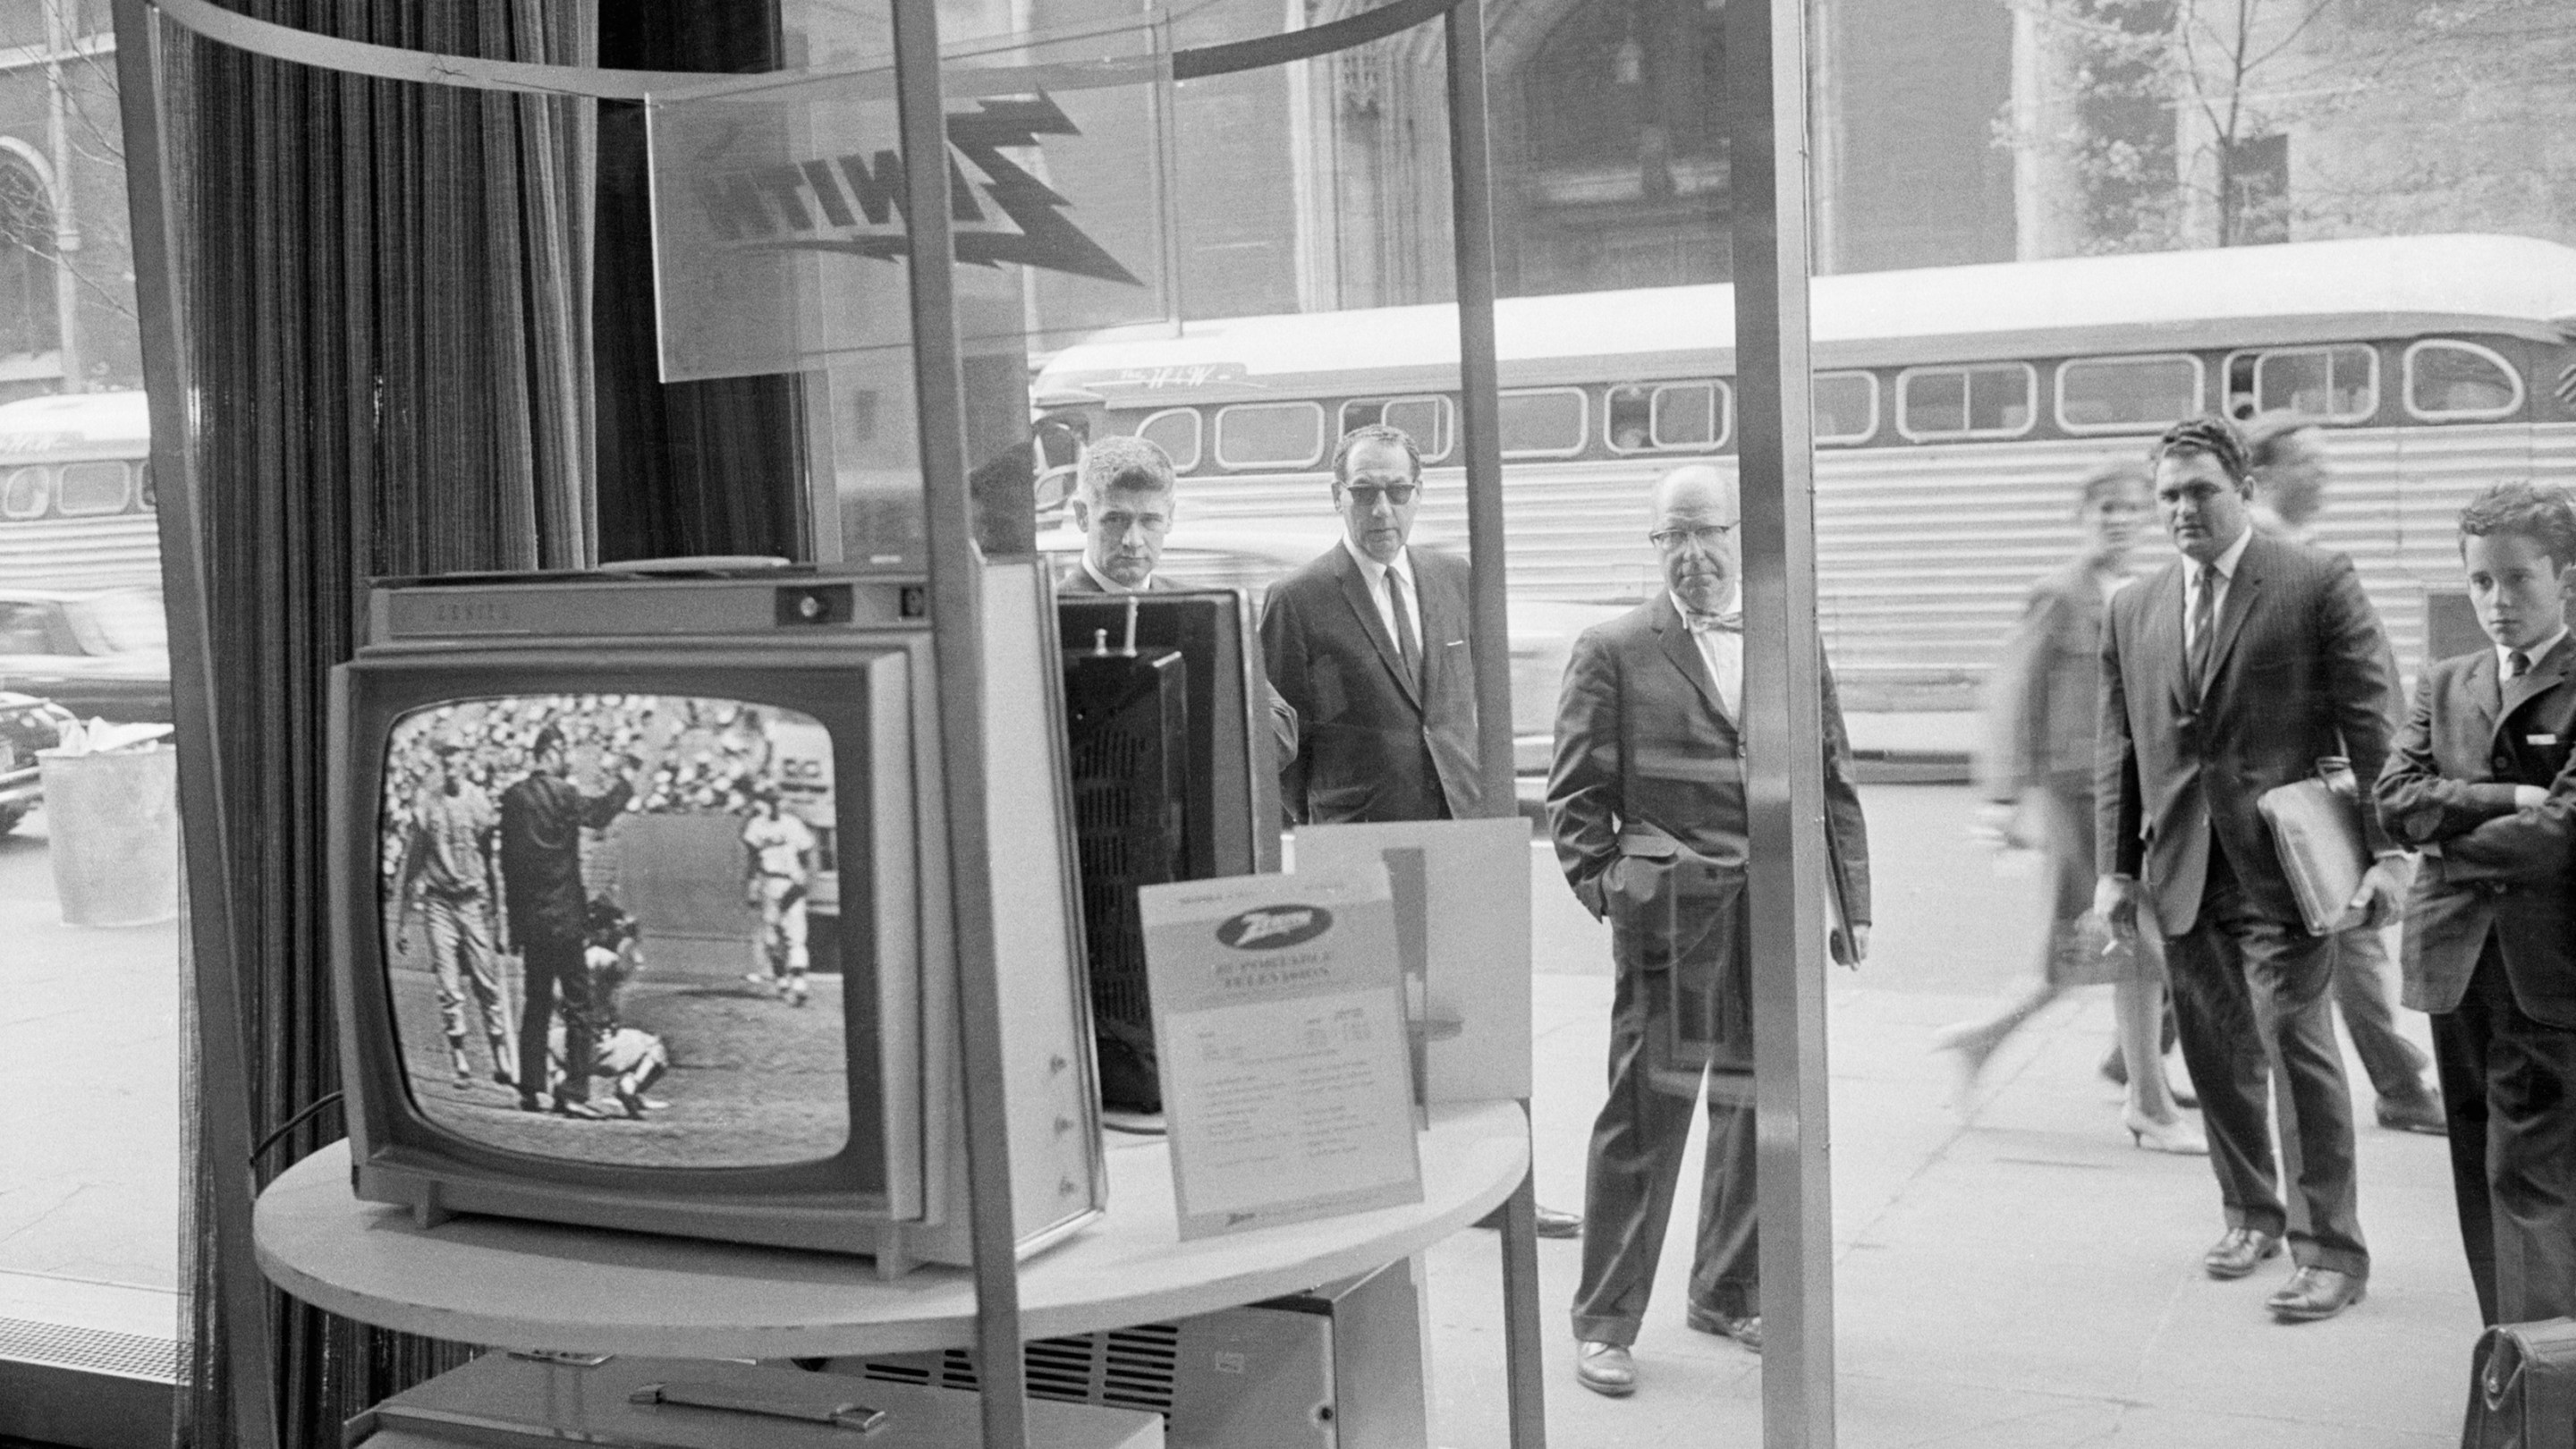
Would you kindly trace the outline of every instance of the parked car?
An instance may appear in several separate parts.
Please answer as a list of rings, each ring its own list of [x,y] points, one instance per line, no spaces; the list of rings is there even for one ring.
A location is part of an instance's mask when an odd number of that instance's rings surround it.
[[[118,722],[169,722],[172,718],[167,634],[159,590],[147,587],[81,591],[0,587],[0,689],[47,698],[80,718],[98,717]]]
[[[74,715],[49,700],[15,692],[0,691],[0,835],[12,830],[42,799],[42,786],[38,751],[59,745],[63,727],[73,721]]]
[[[1516,774],[1527,779],[1545,775],[1552,750],[1554,714],[1564,671],[1574,640],[1587,627],[1625,612],[1626,604],[1511,599],[1507,603]],[[1269,585],[1336,545],[1338,533],[1285,531],[1273,528],[1182,521],[1167,533],[1159,573],[1173,582],[1192,586],[1243,588],[1251,595],[1256,617]],[[1057,574],[1076,566],[1085,535],[1069,527],[1049,531],[1038,538],[1038,550],[1056,562]],[[1423,538],[1431,547],[1446,547],[1443,539]]]

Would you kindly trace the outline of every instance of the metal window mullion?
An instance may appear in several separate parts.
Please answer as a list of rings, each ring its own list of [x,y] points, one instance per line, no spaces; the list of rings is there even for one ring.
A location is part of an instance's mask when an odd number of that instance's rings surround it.
[[[1824,1000],[1826,855],[1822,769],[1822,659],[1815,612],[1812,431],[1807,281],[1809,264],[1804,0],[1737,0],[1725,9],[1745,610],[1746,778],[1764,1344],[1764,1443],[1772,1449],[1827,1449],[1835,1440],[1828,1112]]]
[[[984,1449],[1026,1449],[1026,1412],[1000,1017],[1000,969],[993,918],[984,746],[980,584],[968,490],[962,371],[955,313],[952,234],[937,0],[893,0],[892,27],[900,143],[906,164],[907,261],[922,484],[924,491],[954,948],[958,985],[970,1228],[976,1293],[978,1364]]]

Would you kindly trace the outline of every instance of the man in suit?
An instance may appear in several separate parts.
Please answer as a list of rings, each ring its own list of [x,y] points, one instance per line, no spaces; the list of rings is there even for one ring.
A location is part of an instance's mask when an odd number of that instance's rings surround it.
[[[1282,768],[1282,798],[1299,824],[1474,818],[1481,802],[1477,721],[1469,643],[1468,568],[1458,559],[1407,547],[1419,501],[1419,453],[1411,437],[1392,427],[1369,424],[1342,437],[1333,454],[1332,496],[1346,535],[1335,547],[1271,588],[1259,630],[1270,680],[1301,720],[1301,745]]]
[[[2447,1105],[2454,1186],[2464,1245],[2485,1323],[2519,1323],[2576,1314],[2576,883],[2571,883],[2571,839],[2576,827],[2576,647],[2565,624],[2566,601],[2576,596],[2576,508],[2564,490],[2515,484],[2489,490],[2461,515],[2461,547],[2473,605],[2493,647],[2430,666],[2377,791],[2380,817],[2393,838],[2424,851],[2408,904],[2402,956],[2405,1005],[2432,1013],[2435,1059]]]
[[[2358,1218],[2351,1104],[2327,1007],[2333,941],[2309,936],[2256,801],[2266,790],[2310,776],[2320,758],[2342,755],[2366,787],[2378,777],[2390,737],[2388,646],[2348,559],[2255,531],[2249,518],[2250,468],[2240,434],[2222,418],[2176,423],[2154,446],[2156,507],[2183,558],[2113,597],[2106,613],[2097,777],[2097,910],[2117,929],[2134,930],[2141,890],[2150,896],[2165,934],[2181,1047],[2200,1096],[2228,1230],[2202,1260],[2212,1277],[2243,1278],[2289,1240],[2297,1270],[2266,1305],[2282,1322],[2329,1318],[2362,1298],[2370,1263]],[[2377,916],[2396,898],[2394,850],[2365,810],[2374,864],[2355,900]],[[2264,1114],[2268,1066],[2280,1083],[2282,1163],[2306,1210],[2295,1219],[2285,1209]]]
[[[2446,1130],[2443,1103],[2423,1082],[2429,1059],[2396,1029],[2386,981],[2387,952],[2377,924],[2364,924],[2336,935],[2332,995],[2376,1095],[2375,1117],[2382,1128],[2440,1135]],[[2304,544],[2313,543],[2309,524],[2322,507],[2330,470],[2319,428],[2296,415],[2273,414],[2256,419],[2246,430],[2248,459],[2256,485],[2251,517],[2256,529]],[[2384,662],[2393,680],[2396,674],[2393,658]]]
[[[1085,595],[1117,594],[1179,589],[1158,572],[1166,537],[1179,512],[1177,473],[1165,449],[1143,437],[1115,436],[1101,440],[1085,453],[1068,507],[1075,525],[1086,537],[1077,565],[1058,583],[1058,593]],[[1262,684],[1279,760],[1294,758],[1299,736],[1298,715],[1264,678]]]
[[[1407,546],[1419,504],[1420,464],[1417,444],[1400,429],[1373,423],[1342,436],[1332,456],[1332,497],[1344,523],[1344,540],[1270,589],[1259,628],[1271,684],[1299,721],[1299,738],[1283,755],[1280,794],[1292,819],[1301,824],[1473,818],[1482,800],[1473,670],[1469,640],[1468,567],[1459,560]],[[1581,1233],[1580,1217],[1538,1205],[1537,1235],[1568,1239]],[[1498,1226],[1499,1212],[1479,1225]]]
[[[1741,739],[1743,662],[1737,484],[1705,464],[1666,474],[1654,491],[1652,529],[1667,589],[1625,615],[1588,630],[1574,643],[1561,694],[1546,805],[1559,860],[1579,901],[1612,924],[1615,982],[1607,1094],[1588,1145],[1583,1266],[1572,1310],[1579,1382],[1613,1398],[1634,1390],[1633,1345],[1648,1304],[1695,1099],[1706,1098],[1710,1129],[1685,1323],[1760,1350],[1754,1110],[1743,1085],[1750,1068],[1749,912],[1745,898],[1747,825]],[[1866,836],[1830,670],[1822,691],[1828,839],[1838,906],[1849,931],[1836,954],[1855,963],[1866,952],[1870,914]],[[1708,1061],[1676,1046],[1678,1040],[1709,1044]]]
[[[632,796],[636,760],[624,761],[624,777],[599,796],[584,795],[570,780],[565,742],[559,727],[548,723],[532,741],[532,771],[504,792],[499,803],[500,864],[512,934],[524,958],[517,1082],[522,1110],[543,1111],[550,1027],[560,992],[565,1044],[565,1073],[555,1088],[552,1110],[559,1115],[595,1120],[602,1115],[587,1103],[599,1023],[586,970],[587,895],[581,875],[581,830],[605,828]]]

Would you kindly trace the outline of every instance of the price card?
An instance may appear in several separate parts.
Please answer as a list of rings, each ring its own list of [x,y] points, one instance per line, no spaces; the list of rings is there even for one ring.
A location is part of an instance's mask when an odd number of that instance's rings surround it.
[[[1372,862],[1344,869],[1187,882],[1139,889],[1180,1231],[1184,1240],[1421,1201],[1421,1183],[1411,1100],[1409,1055],[1391,891],[1384,865]]]

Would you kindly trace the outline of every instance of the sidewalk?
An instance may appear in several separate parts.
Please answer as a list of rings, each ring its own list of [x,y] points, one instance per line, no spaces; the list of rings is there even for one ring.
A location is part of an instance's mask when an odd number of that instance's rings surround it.
[[[2365,1084],[2360,1102],[2361,1210],[2375,1259],[2368,1300],[2328,1323],[2276,1325],[2260,1304],[2289,1272],[2284,1258],[2233,1284],[2207,1279],[2197,1260],[2223,1228],[2207,1160],[2139,1152],[2119,1125],[2120,1095],[2093,1073],[2112,1030],[2108,990],[2087,991],[2041,1015],[2000,1053],[1968,1114],[1953,1109],[1951,1064],[1926,1048],[1938,1026],[1995,1010],[2037,936],[2029,883],[1999,878],[1963,849],[1966,864],[1902,886],[1883,878],[1872,959],[1860,973],[1834,972],[1829,1011],[1838,1442],[1853,1449],[1936,1444],[2012,1449],[2104,1444],[2179,1449],[2431,1449],[2456,1443],[2478,1316],[2458,1241],[2443,1140],[2376,1129]],[[1761,1442],[1759,1358],[1681,1326],[1702,1131],[1695,1129],[1631,1399],[1605,1400],[1576,1384],[1566,1314],[1580,1259],[1574,1242],[1539,1243],[1549,1440],[1554,1449]],[[1586,958],[1577,926],[1546,920],[1535,991],[1537,1188],[1541,1202],[1579,1209],[1584,1140],[1600,1098],[1610,991],[1605,942]],[[1497,1238],[1470,1232],[1430,1253],[1436,1443],[1458,1449],[1507,1443]],[[1965,791],[1867,791],[1873,834],[1931,841]],[[2405,1029],[2425,1040],[2425,1018],[2401,1012]]]

